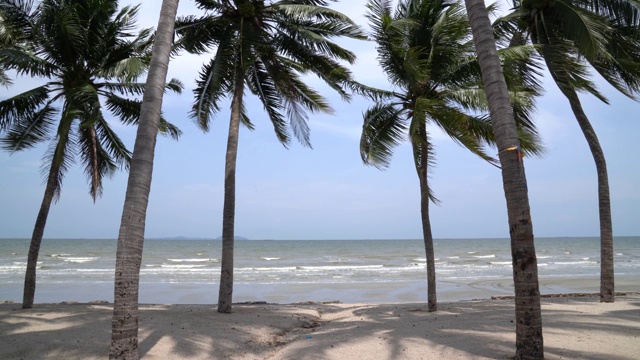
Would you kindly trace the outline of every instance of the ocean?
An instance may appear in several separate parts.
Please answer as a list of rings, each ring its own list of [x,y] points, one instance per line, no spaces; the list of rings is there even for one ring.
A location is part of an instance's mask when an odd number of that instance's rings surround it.
[[[373,302],[426,302],[426,262],[422,240],[237,240],[235,245],[234,302],[257,301],[285,303],[310,301]],[[221,249],[221,242],[214,240],[182,240],[145,240],[141,277],[140,303],[217,304]],[[116,240],[76,239],[44,239],[41,247],[37,270],[36,303],[70,301],[84,302],[98,300],[113,301],[113,283],[116,247]],[[513,294],[510,248],[509,239],[437,239],[434,243],[435,249],[438,301],[466,300]],[[599,238],[567,237],[563,238],[536,238],[541,293],[599,292]],[[0,300],[21,301],[26,260],[29,244],[29,239],[0,239]],[[640,291],[640,237],[616,237],[614,241],[616,284],[616,291]]]

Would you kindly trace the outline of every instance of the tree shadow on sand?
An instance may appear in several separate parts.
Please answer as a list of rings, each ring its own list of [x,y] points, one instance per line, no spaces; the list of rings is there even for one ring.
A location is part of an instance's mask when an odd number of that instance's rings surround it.
[[[426,306],[401,304],[397,305],[338,307],[324,308],[321,320],[329,320],[316,330],[311,339],[298,338],[272,359],[376,359],[463,358],[510,359],[515,353],[515,320],[513,300],[487,300],[441,304],[439,312],[426,312]],[[609,304],[600,304],[597,298],[565,299],[543,299],[543,321],[545,344],[545,355],[547,359],[571,358],[594,359],[633,359],[640,351],[640,305],[633,301],[627,301],[625,310],[615,311],[606,310]],[[596,313],[587,313],[581,310],[585,304],[597,307]]]
[[[220,314],[210,305],[140,305],[139,353],[142,358],[151,359],[357,359],[399,359],[442,358],[505,359],[512,358],[515,352],[514,300],[483,300],[440,304],[439,312],[426,312],[426,305],[415,304],[367,305],[330,304],[278,305],[235,305],[233,314]],[[106,359],[109,350],[111,327],[112,305],[78,305],[40,304],[29,310],[21,310],[19,304],[0,304],[0,359]],[[542,304],[546,359],[572,358],[621,360],[634,358],[640,351],[640,295],[623,298],[614,304],[600,304],[597,298],[581,298],[543,299]]]
[[[139,353],[141,358],[174,359],[262,359],[289,341],[291,332],[300,333],[316,326],[316,314],[301,314],[299,308],[292,306],[253,305],[249,306],[237,305],[233,314],[219,314],[212,306],[200,305],[140,305]],[[108,356],[111,333],[112,305],[66,304],[38,304],[33,309],[22,310],[19,304],[0,304],[0,359],[104,359]]]

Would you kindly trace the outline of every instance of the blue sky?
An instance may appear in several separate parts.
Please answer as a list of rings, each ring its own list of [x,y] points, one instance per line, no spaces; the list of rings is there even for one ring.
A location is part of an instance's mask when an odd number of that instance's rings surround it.
[[[363,165],[358,151],[363,112],[371,103],[359,97],[346,104],[314,79],[308,81],[325,94],[335,110],[335,115],[310,116],[312,150],[293,142],[287,151],[277,140],[257,100],[248,96],[246,105],[257,130],[241,129],[237,171],[236,234],[254,239],[388,239],[421,237],[418,183],[408,143],[398,147],[389,170],[382,171]],[[210,57],[183,55],[171,62],[169,76],[182,80],[188,86],[184,94],[166,96],[163,108],[166,117],[184,131],[179,142],[166,138],[159,138],[147,220],[146,237],[216,237],[221,235],[224,161],[229,112],[224,110],[215,119],[209,133],[202,133],[187,115],[192,99],[193,82],[201,65]],[[536,120],[547,149],[543,159],[525,158],[534,231],[537,237],[566,236],[597,236],[599,232],[596,173],[590,152],[566,101],[552,82],[546,81],[544,97],[539,100]],[[435,238],[509,237],[500,171],[462,149],[435,130],[432,134],[437,150],[437,165],[432,173],[431,185],[442,204],[431,207],[432,230]],[[619,94],[599,79],[600,89],[611,99],[608,106],[587,95],[581,98],[607,156],[611,194],[614,235],[639,235],[638,214],[640,210],[640,163],[636,143],[640,133],[639,104]],[[104,182],[104,196],[94,204],[88,194],[88,185],[80,167],[75,166],[66,176],[60,201],[52,206],[45,233],[45,238],[117,238],[128,174],[121,172]],[[44,191],[40,167],[46,145],[26,152],[0,155],[0,237],[30,237]],[[374,43],[349,41],[342,43],[358,54],[358,63],[351,68],[358,80],[373,86],[387,87],[387,80],[377,64]],[[334,6],[366,28],[364,0],[348,0]],[[142,6],[139,24],[155,27],[161,1],[145,1]],[[19,78],[13,87],[0,89],[0,98],[5,98],[35,86],[38,80]],[[132,149],[136,129],[114,123],[114,127]],[[197,10],[191,1],[180,2],[179,14],[196,14]],[[221,106],[228,109],[229,101]]]

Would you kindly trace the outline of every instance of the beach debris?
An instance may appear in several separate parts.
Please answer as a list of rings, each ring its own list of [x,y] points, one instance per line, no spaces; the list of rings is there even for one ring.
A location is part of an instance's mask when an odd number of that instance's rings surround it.
[[[541,294],[540,297],[543,298],[563,298],[586,297],[599,297],[601,293],[556,293],[552,294]],[[504,296],[491,296],[491,300],[511,300],[515,298],[513,295],[508,295]],[[619,296],[636,295],[640,293],[630,292],[616,292],[614,296]],[[473,299],[476,300],[483,300],[481,299]]]
[[[245,302],[238,302],[232,304],[234,305],[264,305],[268,304],[267,301],[247,301]]]

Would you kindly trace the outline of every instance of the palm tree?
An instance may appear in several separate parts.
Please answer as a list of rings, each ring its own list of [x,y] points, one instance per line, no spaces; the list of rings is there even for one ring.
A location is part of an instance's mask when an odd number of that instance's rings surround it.
[[[525,34],[539,50],[554,81],[568,101],[588,144],[595,162],[598,181],[598,194],[601,246],[601,270],[600,297],[602,302],[614,302],[614,292],[613,234],[611,216],[610,195],[605,157],[597,136],[581,104],[577,92],[582,91],[590,93],[606,103],[607,99],[599,93],[588,77],[588,71],[585,61],[616,89],[632,98],[640,89],[640,43],[637,39],[640,14],[636,5],[630,1],[598,1],[576,2],[549,1],[543,2],[513,0],[514,8],[513,12],[498,20],[497,24],[507,36],[515,34]]]
[[[129,167],[130,153],[111,127],[103,112],[103,105],[125,124],[137,124],[141,102],[123,97],[118,94],[133,95],[142,94],[143,84],[132,82],[147,69],[151,31],[147,28],[136,35],[131,33],[138,7],[127,7],[117,11],[117,1],[92,0],[83,2],[67,0],[46,0],[33,7],[32,1],[2,1],[3,12],[10,10],[20,15],[9,18],[22,20],[11,24],[21,28],[24,43],[29,47],[10,46],[0,49],[0,63],[19,73],[50,80],[44,84],[0,102],[0,131],[5,132],[0,139],[1,146],[10,152],[22,151],[49,140],[49,149],[44,158],[44,168],[47,173],[46,188],[31,240],[25,278],[23,308],[32,308],[34,300],[38,254],[51,204],[59,198],[64,175],[78,155],[84,167],[90,186],[89,192],[94,201],[101,195],[103,177],[112,175],[118,168]],[[164,120],[164,130],[176,139],[181,131]],[[169,86],[172,90],[181,91],[181,84],[175,80]]]
[[[0,2],[0,47],[2,49],[11,47],[24,45],[22,41],[23,37],[23,34],[21,30],[22,17],[32,5],[29,1],[19,0]],[[5,65],[0,63],[0,85],[7,87],[13,83],[5,71]]]
[[[540,298],[536,255],[524,165],[517,129],[509,97],[505,79],[497,52],[493,29],[483,0],[464,0],[469,18],[482,75],[483,83],[489,106],[495,138],[499,152],[505,196],[507,204],[508,218],[511,243],[515,298],[516,336],[516,359],[543,359],[544,355]]]
[[[345,15],[326,7],[329,1],[321,0],[286,0],[279,1],[247,0],[225,1],[195,0],[199,7],[208,13],[200,17],[191,16],[180,20],[177,25],[181,46],[191,53],[202,53],[217,46],[214,58],[202,68],[195,92],[196,97],[191,113],[203,131],[208,131],[211,115],[219,110],[219,103],[223,96],[231,96],[231,112],[226,154],[222,238],[222,254],[218,312],[227,313],[231,311],[233,285],[233,267],[235,200],[235,180],[239,127],[241,122],[249,128],[253,126],[244,109],[245,87],[261,101],[267,114],[273,125],[278,140],[287,146],[290,140],[289,126],[295,136],[304,146],[310,146],[309,130],[306,111],[331,113],[332,109],[320,94],[306,85],[302,75],[315,74],[345,99],[350,99],[347,89],[364,91],[368,90],[351,80],[351,73],[335,59],[354,63],[355,55],[330,40],[335,37],[365,38],[360,29]]]
[[[393,149],[404,137],[407,130],[413,148],[414,162],[420,182],[422,224],[427,264],[428,298],[428,311],[437,311],[434,251],[429,215],[429,200],[436,202],[428,182],[428,167],[435,159],[427,122],[441,129],[455,141],[494,165],[497,161],[486,154],[482,145],[494,143],[490,121],[486,116],[473,115],[486,111],[486,100],[480,84],[480,70],[473,54],[473,45],[470,41],[470,29],[463,5],[459,2],[445,1],[405,0],[398,3],[395,15],[391,10],[391,0],[370,0],[367,6],[374,39],[377,44],[380,64],[390,80],[402,92],[389,92],[385,100],[379,101],[364,114],[364,124],[360,150],[364,162],[382,169],[388,166]],[[522,128],[521,134],[528,151],[535,154],[540,152],[535,132],[528,117],[533,95],[538,94],[536,84],[527,90],[521,82],[514,85],[514,99],[519,105]],[[532,49],[514,48],[504,52],[513,62],[516,56],[528,57]],[[513,72],[512,77],[518,77],[519,73]]]
[[[143,97],[138,129],[135,142],[118,240],[114,290],[114,311],[112,321],[112,337],[109,359],[138,359],[138,296],[140,268],[142,255],[146,217],[153,167],[155,146],[158,131],[163,129],[161,114],[164,84],[166,79],[173,42],[175,20],[178,6],[178,0],[163,0],[151,58],[151,62]]]

